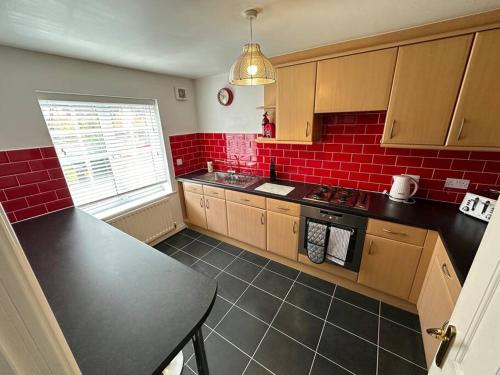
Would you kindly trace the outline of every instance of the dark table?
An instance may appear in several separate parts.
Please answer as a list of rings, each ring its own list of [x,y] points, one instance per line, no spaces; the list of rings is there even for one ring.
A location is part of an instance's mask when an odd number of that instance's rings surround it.
[[[15,224],[14,229],[54,314],[83,374],[160,374],[189,340],[193,339],[200,374],[208,374],[201,328],[213,305],[217,290],[216,282],[193,270],[139,241],[76,208],[71,208]]]

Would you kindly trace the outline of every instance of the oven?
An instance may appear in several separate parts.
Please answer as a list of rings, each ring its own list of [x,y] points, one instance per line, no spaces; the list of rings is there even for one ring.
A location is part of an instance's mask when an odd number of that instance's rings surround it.
[[[334,210],[301,205],[300,229],[299,244],[299,252],[309,257],[309,259],[315,263],[321,263],[325,262],[357,272],[359,271],[368,219],[366,217],[340,212]]]

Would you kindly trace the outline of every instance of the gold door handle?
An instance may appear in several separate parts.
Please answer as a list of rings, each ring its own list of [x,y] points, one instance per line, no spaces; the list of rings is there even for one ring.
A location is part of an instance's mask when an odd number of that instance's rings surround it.
[[[264,225],[265,223],[265,216],[264,218],[265,214],[263,212],[261,215],[261,224]]]
[[[465,122],[465,118],[462,118],[461,124],[459,130],[457,137],[457,141],[460,141]]]
[[[447,277],[451,279],[452,277],[450,273],[446,264],[444,263],[443,262],[441,269],[442,267],[442,271],[445,275]]]
[[[392,139],[393,138],[393,134],[396,121],[394,118],[393,121],[391,123],[390,131],[389,135],[389,139]]]
[[[203,198],[200,198],[200,207],[204,208],[202,207],[204,207],[203,202]]]
[[[435,357],[435,363],[440,369],[445,360],[446,354],[453,343],[457,331],[455,326],[451,325],[447,320],[440,328],[432,328],[426,329],[426,333],[430,335],[441,342]]]
[[[209,209],[209,201],[207,197],[206,200],[206,208]]]
[[[369,246],[368,249],[368,254],[371,255],[373,254],[372,248],[373,240],[370,240]]]
[[[297,232],[297,223],[298,222],[294,221],[292,230],[295,235]]]
[[[306,122],[305,133],[306,137],[308,137],[309,133],[309,125],[310,125],[309,121]]]
[[[277,207],[277,209],[285,211],[289,211],[290,209],[289,208],[281,207]]]
[[[244,198],[240,198],[240,201],[244,202],[248,202],[251,200]]]
[[[407,233],[401,232],[393,231],[389,229],[383,228],[383,232],[394,235],[398,235],[407,236]]]

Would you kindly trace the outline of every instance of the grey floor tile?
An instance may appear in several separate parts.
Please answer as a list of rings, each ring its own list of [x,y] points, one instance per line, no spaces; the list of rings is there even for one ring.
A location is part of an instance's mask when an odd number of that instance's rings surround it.
[[[262,268],[254,264],[241,259],[237,259],[229,265],[225,270],[225,272],[242,279],[250,283],[252,281]]]
[[[343,328],[376,344],[377,344],[378,334],[378,325],[379,317],[367,311],[338,299],[334,298],[327,320],[332,323]]]
[[[338,328],[327,323],[325,326],[318,350],[321,354],[356,374],[363,375],[372,375],[376,373],[377,351],[377,346],[370,343]]]
[[[189,228],[183,229],[180,233],[186,236],[188,236],[195,239],[199,237],[201,233],[198,232]]]
[[[223,242],[222,242],[216,246],[220,249],[235,256],[237,256],[244,250],[240,248],[230,244]]]
[[[370,311],[376,314],[380,313],[379,312],[379,301],[339,286],[336,287],[335,293],[335,297],[343,300]]]
[[[223,269],[235,259],[235,257],[222,251],[217,249],[214,249],[204,257],[203,260],[218,268]]]
[[[178,233],[174,235],[165,240],[166,243],[174,247],[182,249],[182,248],[188,244],[193,241],[193,238],[186,236],[181,233]]]
[[[273,372],[277,374],[296,375],[308,375],[314,354],[314,352],[279,332],[271,328],[266,335],[262,343],[256,353],[255,358],[259,363],[261,363]]]
[[[318,343],[323,326],[323,321],[313,316],[286,303],[281,308],[272,325],[274,327],[302,343],[310,348],[315,350]]]
[[[300,284],[294,284],[291,290],[286,299],[290,303],[295,305],[322,318],[325,318],[327,313],[331,298],[331,297],[308,287]]]
[[[195,257],[200,258],[204,257],[207,254],[213,249],[213,247],[199,241],[195,240],[184,247],[183,248],[182,250],[187,253]]]
[[[272,375],[272,373],[266,370],[266,369],[256,362],[252,360],[244,373],[244,375]]]
[[[252,356],[267,329],[268,325],[260,321],[237,307],[233,307],[221,322],[215,330],[250,356]]]
[[[201,241],[209,245],[213,246],[217,246],[217,245],[222,242],[214,238],[204,234],[200,234],[197,238],[198,241]]]
[[[205,262],[201,260],[197,261],[199,262],[194,263],[191,267],[199,272],[200,272],[206,276],[213,279],[221,272],[220,270]]]
[[[297,280],[299,282],[331,295],[333,294],[336,285],[313,276],[307,274],[302,272],[299,276]]]
[[[234,303],[241,295],[248,285],[247,283],[236,278],[224,272],[220,273],[216,279],[218,282],[218,294],[230,301]]]
[[[289,279],[277,274],[273,272],[267,271],[265,268],[257,277],[252,284],[260,288],[265,290],[274,295],[280,298],[284,298],[292,285],[293,281]]]
[[[240,255],[240,258],[247,260],[260,266],[265,266],[268,261],[268,259],[260,256],[251,252],[247,251],[244,252],[244,253]]]
[[[351,373],[341,367],[326,359],[319,355],[317,355],[314,361],[310,375],[351,375]],[[402,375],[404,374],[399,374]]]
[[[155,250],[156,249],[167,255],[171,256],[172,255],[176,252],[178,251],[178,249],[171,246],[167,243],[164,241],[154,246]]]
[[[240,299],[236,304],[238,306],[242,308],[257,317],[268,323],[270,323],[272,319],[278,310],[278,309],[281,304],[281,300],[257,289],[252,286],[250,286],[245,292]]]
[[[403,374],[408,375],[423,375],[427,374],[427,371],[396,356],[388,352],[381,348],[379,352],[379,360],[378,375],[399,375]]]
[[[205,323],[205,324],[211,328],[214,328],[220,321],[224,315],[228,312],[232,305],[225,300],[217,296],[211,311]]]
[[[381,316],[396,322],[404,325],[410,328],[420,331],[420,324],[418,315],[414,314],[382,302],[381,309]]]
[[[186,265],[189,266],[193,265],[197,260],[197,259],[188,254],[183,252],[184,251],[179,251],[172,255],[172,259],[173,258]]]
[[[421,334],[399,325],[384,319],[380,319],[380,340],[379,344],[381,347],[399,355],[420,366],[424,367],[426,366],[425,355],[423,347],[423,343]]]
[[[271,270],[291,279],[295,279],[300,271],[284,265],[280,263],[274,261],[270,261],[266,266],[267,269]]]

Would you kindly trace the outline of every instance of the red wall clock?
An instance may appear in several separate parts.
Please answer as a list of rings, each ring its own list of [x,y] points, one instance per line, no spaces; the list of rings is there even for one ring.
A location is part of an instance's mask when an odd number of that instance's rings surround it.
[[[220,104],[224,106],[228,106],[232,103],[233,99],[233,93],[231,89],[229,88],[224,88],[220,89],[217,95],[218,100]]]

